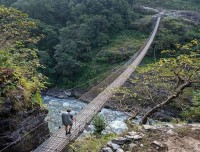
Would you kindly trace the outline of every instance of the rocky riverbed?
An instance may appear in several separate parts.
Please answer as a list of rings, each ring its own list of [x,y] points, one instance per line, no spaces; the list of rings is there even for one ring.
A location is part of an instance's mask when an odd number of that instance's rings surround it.
[[[55,87],[54,88],[50,88],[43,93],[44,95],[45,97],[45,95],[55,97],[55,98],[66,99],[70,97],[78,98],[85,92],[87,91],[83,90],[80,90],[76,89],[78,90],[67,89],[63,89]]]
[[[59,129],[62,125],[61,118],[61,113],[62,111],[66,111],[68,108],[72,109],[72,114],[75,115],[83,108],[87,105],[87,104],[77,100],[78,99],[72,98],[62,99],[48,96],[44,96],[43,98],[43,102],[48,110],[49,112],[46,118],[45,118],[48,122],[49,128],[52,133],[53,133]],[[104,117],[106,124],[107,124],[106,129],[103,133],[113,132],[116,133],[121,133],[121,132],[126,130],[127,128],[127,126],[125,122],[124,121],[129,117],[127,113],[109,109],[107,109],[103,108],[99,114],[100,115],[103,117]],[[93,130],[94,129],[93,125],[89,125],[86,129],[83,134],[85,135],[90,134]],[[76,121],[75,124],[73,125],[76,125]]]
[[[118,96],[116,95],[109,100],[107,102],[105,106],[106,108],[111,109],[117,111],[127,112],[131,112],[130,109],[134,111],[139,111],[139,115],[143,115],[149,110],[153,107],[149,105],[145,105],[137,104],[139,103],[132,100],[128,100],[130,99],[123,100],[124,103],[122,104],[129,107],[128,110],[122,106],[122,105],[116,97]],[[57,100],[61,101],[74,99],[74,100],[79,98],[85,91],[83,90],[69,90],[57,88],[50,88],[44,93],[44,97],[51,97],[56,99]],[[180,112],[176,109],[166,108],[154,114],[153,117],[155,119],[163,121],[169,121],[173,118],[177,117],[179,113]],[[125,88],[126,86],[131,87],[129,81],[128,81],[124,84]],[[86,101],[81,101],[87,103],[89,103]],[[45,100],[44,104],[45,102],[46,104],[46,99],[44,98]],[[50,119],[50,124],[51,122],[51,117]],[[134,75],[131,76],[134,77]],[[57,104],[56,101],[55,104]],[[58,114],[58,113],[56,114],[57,116]],[[56,115],[55,114],[51,114],[54,115]],[[66,111],[66,108],[65,109]]]

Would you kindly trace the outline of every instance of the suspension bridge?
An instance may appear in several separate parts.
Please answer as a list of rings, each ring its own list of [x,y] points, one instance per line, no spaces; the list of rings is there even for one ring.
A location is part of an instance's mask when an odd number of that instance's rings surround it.
[[[115,90],[122,86],[130,76],[135,70],[136,68],[140,63],[146,54],[149,48],[153,41],[158,29],[163,11],[157,18],[153,31],[148,39],[145,44],[139,52],[134,56],[119,70],[114,74],[116,78],[112,83],[106,82],[109,84],[102,92],[97,95],[98,92],[91,91],[96,89],[93,89],[84,95],[83,95],[82,99],[83,99],[89,96],[92,96],[90,103],[75,116],[76,121],[77,122],[73,125],[72,130],[70,135],[66,135],[65,132],[65,128],[63,127],[61,128],[42,144],[36,149],[35,148],[34,152],[60,152],[65,150],[70,142],[70,141],[74,141],[83,131],[87,125],[91,122],[93,118],[104,106],[106,102],[107,101],[111,98]]]
[[[136,68],[140,63],[146,54],[155,37],[156,33],[157,33],[161,18],[161,17],[164,13],[165,12],[161,12],[157,17],[154,28],[148,39],[147,39],[145,43],[140,50],[127,61],[123,66],[119,67],[103,81],[99,84],[83,95],[78,99],[88,101],[90,103],[75,116],[76,121],[74,124],[70,135],[66,135],[65,132],[65,128],[63,127],[61,128],[48,139],[37,148],[32,152],[60,152],[65,151],[67,147],[70,142],[75,140],[83,131],[87,125],[91,122],[93,118],[104,106],[106,102],[107,101],[111,98],[114,93],[115,90],[121,87],[135,70]],[[1,152],[5,151],[11,146],[17,142],[14,142],[2,149]],[[29,132],[29,133],[33,131],[38,128],[41,124],[37,126],[35,126],[37,127]],[[22,136],[24,137],[29,134],[28,133],[24,135]],[[102,88],[104,89],[102,92]]]

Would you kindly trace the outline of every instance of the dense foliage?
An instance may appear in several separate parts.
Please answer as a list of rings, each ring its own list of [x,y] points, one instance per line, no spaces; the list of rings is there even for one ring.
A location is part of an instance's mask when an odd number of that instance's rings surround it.
[[[29,0],[27,1],[3,1],[0,3],[17,8],[29,14],[32,18],[40,20],[37,32],[41,32],[46,36],[38,45],[40,51],[39,53],[41,62],[46,68],[43,72],[58,83],[60,83],[66,86],[70,85],[75,82],[86,69],[88,63],[93,61],[96,53],[101,50],[102,46],[110,43],[113,36],[122,31],[130,28],[131,23],[140,16],[135,12],[128,0],[100,0],[102,1],[94,0],[85,1],[75,0],[61,0],[57,1],[49,0]],[[110,54],[108,53],[104,55]]]
[[[41,33],[45,35],[38,44],[40,63],[46,67],[45,69],[40,69],[42,73],[48,76],[51,84],[67,87],[71,87],[87,81],[96,77],[103,79],[102,75],[107,72],[116,65],[127,60],[144,41],[144,37],[151,32],[152,19],[147,15],[152,15],[154,12],[148,13],[138,7],[141,5],[154,7],[161,7],[169,9],[188,9],[198,11],[200,6],[198,0],[178,0],[174,1],[156,0],[135,0],[133,1],[127,0],[48,0],[1,0],[0,3],[4,5],[14,7],[30,15],[31,18],[37,19],[39,28],[34,30],[34,33]],[[186,41],[199,38],[199,28],[191,23],[177,19],[169,19],[164,20],[152,49],[153,50],[157,50],[157,55],[164,49],[175,49],[174,43],[178,43],[182,44]],[[128,35],[119,41],[114,40],[124,35]],[[138,40],[137,44],[134,44],[132,40]],[[115,47],[113,50],[113,43]],[[125,38],[130,37],[128,40]],[[122,44],[119,42],[125,42]]]
[[[170,49],[171,50],[176,50],[176,44],[181,44],[183,45],[189,41],[193,40],[194,39],[200,39],[200,31],[199,26],[194,23],[190,21],[179,18],[178,18],[166,17],[168,18],[164,18],[162,23],[161,24],[162,28],[160,28],[155,40],[154,41],[152,46],[152,50],[150,52],[152,57],[155,50],[156,52],[156,57],[164,57],[169,56],[166,54],[162,54],[161,52],[164,50]]]
[[[40,91],[44,86],[43,77],[40,73],[37,72],[38,67],[40,67],[39,60],[37,54],[37,49],[35,49],[34,44],[41,38],[31,33],[31,31],[36,28],[36,23],[30,20],[27,15],[15,9],[10,8],[0,7],[0,45],[1,43],[0,52],[0,97],[1,95],[0,101],[2,105],[6,101],[12,102],[14,110],[18,110],[21,108],[25,108],[30,107],[36,103],[41,104]]]
[[[182,46],[178,44],[176,46],[176,50],[165,50],[161,52],[169,55],[167,58],[162,58],[156,62],[140,68],[137,71],[137,75],[130,82],[134,85],[128,89],[128,94],[126,90],[124,96],[128,95],[130,97],[129,92],[134,91],[131,95],[134,100],[141,102],[139,103],[153,107],[147,114],[148,117],[155,112],[156,112],[162,108],[166,107],[166,105],[171,105],[174,109],[178,107],[180,108],[187,107],[191,105],[188,98],[193,96],[192,91],[197,90],[200,83],[200,68],[199,43],[197,40],[194,40],[189,43]],[[198,114],[194,110],[192,114]],[[144,124],[146,121],[146,117],[143,122]],[[196,108],[189,108],[193,110]]]

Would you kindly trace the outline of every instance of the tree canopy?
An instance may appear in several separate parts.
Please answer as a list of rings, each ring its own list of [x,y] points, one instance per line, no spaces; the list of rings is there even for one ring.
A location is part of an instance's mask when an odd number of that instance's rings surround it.
[[[118,45],[118,49],[120,53],[116,53],[117,51],[104,50],[105,47],[111,45],[114,38],[125,31],[127,35],[132,32],[137,33],[139,30],[141,34],[133,38],[143,43],[139,38],[150,33],[153,20],[148,16],[155,13],[146,11],[140,8],[141,5],[145,5],[156,8],[157,6],[172,9],[184,9],[199,10],[199,2],[195,0],[184,0],[168,1],[162,0],[158,1],[146,0],[136,0],[132,1],[128,0],[1,0],[0,4],[18,9],[28,14],[32,18],[37,20],[38,28],[33,30],[33,33],[37,34],[41,33],[44,35],[37,45],[40,62],[42,64],[47,68],[39,70],[49,77],[50,84],[68,87],[73,87],[78,84],[86,81],[92,78],[92,79],[111,67],[110,63],[120,64],[133,54],[129,53],[128,55],[124,53],[124,48]],[[193,39],[199,39],[199,29],[197,24],[197,26],[181,19],[174,19],[166,18],[162,23],[160,30],[154,43],[152,49],[157,50],[156,57],[160,57],[159,53],[164,49],[175,49],[174,43],[178,43],[182,44]],[[128,50],[134,48],[135,44],[131,46],[127,46]],[[99,67],[104,67],[99,73]]]
[[[93,60],[94,50],[99,49],[107,44],[109,44],[112,36],[130,27],[130,23],[139,17],[127,0],[91,0],[87,1],[73,0],[30,0],[26,1],[17,1],[3,2],[3,4],[9,5],[29,14],[33,18],[39,20],[39,31],[46,35],[40,42],[38,45],[40,58],[41,63],[45,65],[47,69],[42,71],[50,77],[52,77],[58,83],[67,85],[76,80],[79,75],[83,72],[85,65]]]
[[[140,68],[137,71],[139,76],[135,76],[131,81],[134,85],[134,97],[138,98],[142,102],[149,102],[151,106],[153,105],[152,109],[147,112],[142,119],[142,123],[147,123],[147,118],[167,105],[174,102],[178,99],[182,98],[182,104],[186,106],[191,104],[183,101],[187,101],[188,96],[193,96],[191,91],[197,90],[200,83],[200,56],[199,42],[196,40],[192,40],[191,42],[182,46],[178,44],[176,46],[176,50],[165,50],[161,53],[167,53],[170,57],[162,58],[157,62],[148,65]]]
[[[0,97],[1,104],[9,100],[13,105],[13,109],[18,110],[22,108],[30,107],[35,104],[41,104],[40,91],[44,86],[44,78],[37,70],[40,66],[38,56],[37,57],[38,52],[36,48],[34,47],[35,43],[39,40],[39,36],[34,35],[31,31],[36,28],[36,23],[30,20],[27,15],[15,9],[11,8],[7,8],[0,6],[0,42],[1,46],[0,51],[0,91],[1,99]]]

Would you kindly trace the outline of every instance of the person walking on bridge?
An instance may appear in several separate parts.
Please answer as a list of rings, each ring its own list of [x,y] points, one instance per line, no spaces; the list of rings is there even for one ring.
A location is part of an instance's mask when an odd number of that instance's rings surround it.
[[[71,109],[67,109],[67,113],[65,112],[66,113],[62,113],[62,122],[64,126],[65,124],[66,135],[71,133],[71,129],[73,124],[73,115],[69,112],[71,112]]]

